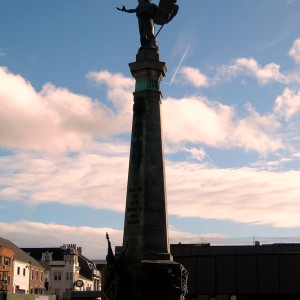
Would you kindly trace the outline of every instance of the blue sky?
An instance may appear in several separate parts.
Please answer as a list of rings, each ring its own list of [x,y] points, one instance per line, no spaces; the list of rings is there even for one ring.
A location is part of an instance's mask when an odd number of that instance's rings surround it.
[[[163,95],[162,110],[165,148],[167,191],[171,242],[193,243],[208,242],[214,244],[251,243],[254,238],[263,242],[300,242],[300,137],[300,0],[217,0],[187,1],[179,0],[180,12],[158,35],[160,59],[167,64],[168,72],[161,85]],[[137,1],[101,0],[54,1],[44,0],[0,0],[0,235],[11,240],[19,246],[59,246],[65,243],[75,243],[83,246],[84,252],[89,258],[105,258],[105,232],[109,231],[113,245],[121,245],[125,205],[134,82],[127,64],[133,62],[139,46],[138,26],[135,15],[118,12],[116,6],[136,7]]]

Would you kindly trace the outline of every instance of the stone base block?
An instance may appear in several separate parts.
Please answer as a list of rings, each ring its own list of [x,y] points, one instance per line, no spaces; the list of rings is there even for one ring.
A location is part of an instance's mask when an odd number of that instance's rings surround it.
[[[187,282],[187,272],[184,267],[180,264],[172,261],[162,260],[142,260],[140,266],[140,283],[142,294],[140,300],[179,300],[183,299],[187,291],[186,280]]]
[[[142,260],[141,262],[133,264],[122,264],[113,268],[113,273],[113,277],[105,288],[106,299],[111,300],[184,300],[184,297],[187,293],[187,280],[188,272],[181,264],[168,260]]]

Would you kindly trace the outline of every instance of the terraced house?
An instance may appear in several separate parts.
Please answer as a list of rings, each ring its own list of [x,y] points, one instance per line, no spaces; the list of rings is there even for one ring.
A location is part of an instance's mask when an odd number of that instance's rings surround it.
[[[0,284],[0,290],[9,293],[34,294],[46,294],[45,283],[45,270],[41,264],[27,253],[10,241],[4,238],[0,238],[0,277],[1,275]]]

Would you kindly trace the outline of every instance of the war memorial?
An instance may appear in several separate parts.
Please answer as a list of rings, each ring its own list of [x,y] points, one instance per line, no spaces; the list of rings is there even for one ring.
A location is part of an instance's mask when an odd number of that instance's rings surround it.
[[[128,10],[125,6],[116,9],[122,12],[137,14],[140,37],[140,47],[136,56],[136,61],[129,64],[130,71],[136,82],[133,94],[133,116],[127,192],[122,253],[118,257],[114,257],[108,235],[107,280],[104,289],[107,300],[182,300],[187,292],[187,272],[183,265],[174,262],[170,251],[164,164],[163,139],[161,113],[162,97],[160,89],[160,82],[166,74],[166,64],[159,59],[158,46],[154,29],[154,23],[162,27],[173,19],[177,13],[179,8],[175,0],[160,0],[159,5],[155,5],[148,0],[139,0],[136,8]]]
[[[175,0],[161,0],[157,6],[149,0],[139,0],[136,8],[128,9],[124,6],[116,9],[123,13],[136,14],[139,28],[140,44],[135,61],[129,64],[130,71],[135,80],[135,89],[133,93],[133,114],[127,190],[123,242],[122,247],[118,247],[118,253],[114,256],[108,233],[106,237],[108,242],[107,267],[103,289],[105,299],[112,300],[182,300],[186,299],[213,300],[300,300],[300,275],[299,244],[262,245],[258,244],[243,246],[212,246],[208,244],[179,244],[170,246],[169,239],[163,144],[162,119],[161,113],[162,97],[160,84],[167,71],[165,62],[160,61],[158,44],[156,38],[161,29],[176,16],[179,8]],[[161,26],[155,35],[155,24]]]

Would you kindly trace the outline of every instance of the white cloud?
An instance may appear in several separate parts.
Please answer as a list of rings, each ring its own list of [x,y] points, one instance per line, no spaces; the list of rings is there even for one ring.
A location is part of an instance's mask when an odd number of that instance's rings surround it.
[[[280,66],[274,63],[271,63],[264,66],[260,66],[255,59],[251,58],[239,58],[231,65],[226,65],[219,68],[216,80],[226,80],[231,79],[239,75],[246,75],[254,77],[262,84],[266,84],[273,81],[277,82],[286,83],[287,79],[285,75],[280,72]]]
[[[270,224],[280,227],[300,227],[299,215],[300,209],[298,204],[300,196],[299,181],[300,171],[288,171],[278,173],[247,168],[223,169],[185,162],[179,162],[175,163],[167,162],[166,168],[168,192],[169,214],[184,217],[194,217],[227,220],[242,223]],[[128,157],[118,148],[115,155],[106,156],[102,154],[84,154],[66,158],[28,155],[20,154],[9,157],[1,157],[0,163],[2,170],[0,177],[1,185],[0,198],[12,202],[22,202],[27,205],[37,205],[50,202],[58,202],[62,204],[74,206],[86,206],[98,209],[109,209],[115,211],[123,212],[125,203],[128,166]]]
[[[276,151],[283,147],[282,141],[275,135],[280,123],[271,115],[261,115],[249,106],[249,116],[239,119],[236,112],[232,107],[215,102],[199,97],[191,97],[178,100],[170,98],[165,101],[163,106],[165,134],[167,141],[174,144],[178,144],[187,142],[198,143],[220,148],[231,148],[238,147],[250,151],[256,151],[262,155]]]
[[[132,92],[134,81],[119,74],[112,74],[107,71],[91,72],[87,75],[90,80],[94,80],[98,84],[108,85],[107,98],[112,104],[112,108],[86,96],[75,94],[66,89],[56,87],[49,83],[44,85],[40,93],[36,91],[31,84],[19,75],[12,74],[6,68],[0,68],[0,102],[1,106],[0,115],[0,146],[15,149],[25,149],[51,152],[80,151],[87,145],[92,144],[94,138],[98,136],[105,137],[118,134],[130,132],[132,116]],[[174,144],[179,143],[194,142],[221,148],[239,147],[248,151],[256,151],[263,155],[277,150],[282,146],[281,142],[274,134],[278,126],[275,120],[268,116],[261,116],[252,109],[248,117],[240,119],[232,107],[198,97],[189,97],[176,100],[171,98],[164,102],[166,134],[168,141]]]
[[[297,152],[293,154],[294,157],[299,158],[300,158],[300,152]]]
[[[295,162],[293,158],[285,157],[281,157],[276,160],[266,161],[258,161],[251,165],[254,167],[259,168],[262,170],[273,171],[277,171],[283,166],[291,162]],[[295,158],[297,157],[295,154],[291,156]]]
[[[289,55],[293,58],[296,63],[300,63],[300,38],[299,38],[294,41],[293,45],[289,51]]]
[[[101,154],[103,145],[99,144],[98,154],[84,154],[67,157],[61,156],[54,156],[27,154],[24,153],[6,157],[0,156],[0,164],[3,168],[3,173],[0,174],[2,188],[0,191],[0,198],[10,201],[15,201],[33,204],[39,204],[51,202],[58,202],[62,204],[79,206],[82,205],[94,208],[110,209],[116,211],[122,211],[124,207],[123,201],[126,193],[126,182],[127,178],[126,174],[128,167],[128,152],[126,157],[117,145],[116,150],[112,144],[109,148],[111,152],[109,155]],[[104,148],[104,153],[106,152],[108,148]]]
[[[192,158],[193,158],[199,161],[203,161],[207,155],[204,150],[205,149],[200,148],[200,149],[193,147],[189,148],[183,148],[182,150],[191,154]]]
[[[123,74],[119,73],[113,74],[107,70],[97,71],[92,71],[87,74],[87,78],[92,81],[93,81],[98,84],[104,84],[109,87],[114,89],[118,88],[125,89],[131,91],[134,89],[135,82],[134,79],[126,77]]]
[[[281,95],[276,98],[274,110],[278,115],[283,117],[287,120],[294,116],[295,115],[300,113],[300,91],[294,91],[288,88],[286,88]]]
[[[204,87],[208,85],[209,83],[209,81],[206,75],[203,74],[199,69],[186,66],[180,69],[179,73],[182,80],[195,86],[196,87]]]
[[[298,186],[298,179],[300,175],[300,171],[290,171],[278,173],[245,168],[235,169],[226,169],[208,168],[197,164],[179,163],[169,163],[167,168],[168,174],[168,189],[169,213],[184,217],[197,217],[217,219],[222,220],[226,219],[240,223],[269,224],[280,227],[299,227],[300,223],[299,219],[300,209],[298,204],[300,195],[300,190]]]
[[[83,255],[90,259],[105,259],[107,252],[106,232],[108,232],[111,238],[111,242],[115,245],[121,245],[123,232],[112,228],[97,228],[84,226],[80,227],[74,226],[69,226],[57,224],[47,224],[43,223],[20,221],[22,222],[8,223],[0,223],[1,229],[2,227],[1,237],[8,239],[19,247],[27,248],[28,247],[59,247],[65,244],[76,244],[83,247]]]
[[[69,226],[57,224],[47,224],[43,223],[20,221],[22,222],[8,223],[4,223],[0,222],[0,226],[2,230],[1,237],[8,239],[19,247],[23,248],[36,247],[59,247],[65,244],[76,244],[83,247],[83,255],[90,259],[105,259],[107,252],[106,232],[108,231],[113,248],[122,245],[123,231],[111,228],[99,228],[84,226]],[[187,232],[179,231],[171,227],[170,230],[170,243],[200,243],[203,238],[212,239],[224,238],[223,235],[211,233],[202,233],[201,235],[197,235]]]
[[[75,94],[68,90],[63,88],[58,88],[49,83],[44,85],[40,93],[36,91],[31,84],[19,75],[12,74],[6,69],[0,66],[0,146],[3,147],[17,149],[28,149],[51,152],[59,151],[78,150],[82,148],[84,144],[92,140],[94,135],[105,136],[122,133],[130,131],[132,99],[131,93],[119,88],[113,89],[108,97],[114,106],[114,111],[100,102],[83,95]],[[120,79],[112,82],[118,87],[122,86]]]
[[[299,84],[300,82],[300,68],[297,68],[291,71],[287,74],[288,81],[290,84],[294,83]]]

